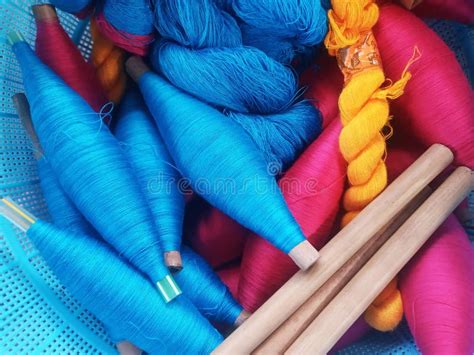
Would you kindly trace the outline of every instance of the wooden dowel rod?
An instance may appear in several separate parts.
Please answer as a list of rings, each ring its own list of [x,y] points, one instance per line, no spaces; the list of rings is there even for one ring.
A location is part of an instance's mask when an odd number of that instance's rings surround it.
[[[431,189],[426,187],[392,220],[383,228],[368,242],[340,269],[320,288],[289,318],[268,338],[254,352],[254,354],[283,354],[298,337],[349,281],[375,253],[390,237],[411,215],[426,199],[431,194]]]
[[[384,288],[430,237],[456,207],[467,195],[474,186],[474,176],[471,170],[465,167],[459,167],[446,180],[410,217],[375,254],[317,317],[310,325],[290,347],[284,354],[326,354],[343,334],[357,319]]]
[[[35,159],[40,159],[43,155],[43,151],[38,138],[34,129],[30,112],[30,107],[28,101],[24,93],[19,93],[12,96],[13,102],[19,117],[24,127],[32,142],[34,155]]]
[[[238,328],[218,347],[214,350],[213,354],[249,354],[288,318],[365,244],[392,219],[424,188],[452,162],[453,156],[449,149],[436,143],[430,148],[389,186],[353,220],[343,229],[321,250],[318,262],[306,271],[299,271],[291,278],[245,322]]]
[[[52,5],[48,4],[41,4],[37,5],[33,5],[32,8],[33,14],[36,20],[41,21],[58,21],[58,19],[57,14],[55,9]]]

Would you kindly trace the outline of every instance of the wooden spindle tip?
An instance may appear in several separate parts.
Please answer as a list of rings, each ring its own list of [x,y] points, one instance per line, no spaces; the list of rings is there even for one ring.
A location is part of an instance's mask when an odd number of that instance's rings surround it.
[[[33,5],[32,8],[33,14],[35,19],[39,21],[48,20],[57,20],[58,18],[55,8],[52,5],[48,4],[41,4],[37,5]]]
[[[234,323],[235,328],[236,327],[238,327],[242,324],[250,317],[251,313],[246,311],[247,310],[242,310],[242,311]]]
[[[310,267],[316,262],[319,257],[319,252],[306,240],[305,240],[294,247],[288,254],[290,257],[301,270],[306,270]]]
[[[461,166],[456,169],[462,177],[463,174],[464,175],[468,178],[470,177],[470,182],[471,190],[473,190],[474,188],[474,172],[469,167],[463,166]]]
[[[127,341],[123,341],[116,344],[117,350],[119,351],[120,355],[138,355],[142,354],[142,350],[131,343]]]
[[[454,160],[454,155],[452,151],[446,146],[442,144],[438,143],[435,143],[428,148],[427,152],[429,152],[434,151],[440,153],[438,154],[442,154],[445,159],[450,161]]]
[[[17,93],[13,95],[11,97],[15,105],[15,106],[19,107],[28,106],[28,101],[25,94],[23,93]]]
[[[182,264],[182,260],[181,255],[179,251],[168,251],[170,252],[165,252],[164,255],[165,264],[171,272],[175,273],[181,271],[183,267]]]
[[[132,78],[135,82],[138,82],[143,74],[151,70],[150,69],[147,65],[146,65],[141,57],[137,56],[131,56],[126,62],[126,69],[128,73]]]

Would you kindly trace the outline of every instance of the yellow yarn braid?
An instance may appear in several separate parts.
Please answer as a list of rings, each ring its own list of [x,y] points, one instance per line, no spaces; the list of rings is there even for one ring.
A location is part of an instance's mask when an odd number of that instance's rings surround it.
[[[91,32],[93,43],[91,58],[93,64],[96,68],[99,79],[108,97],[108,99],[115,103],[119,102],[124,92],[126,84],[126,74],[124,69],[125,53],[123,50],[117,47],[110,41],[101,34],[94,20],[91,20]]]
[[[328,11],[329,31],[324,43],[331,55],[337,55],[339,65],[345,77],[345,85],[339,97],[339,108],[343,127],[339,140],[340,151],[348,164],[347,172],[349,187],[344,195],[343,203],[346,213],[343,218],[343,226],[348,223],[387,186],[387,169],[384,161],[386,152],[386,139],[382,131],[389,123],[389,108],[388,99],[394,99],[403,94],[404,86],[411,76],[406,70],[398,82],[384,86],[386,79],[382,68],[376,43],[371,30],[378,20],[379,9],[373,0],[332,0],[332,10]],[[366,311],[365,318],[370,325],[379,330],[386,331],[395,328],[402,319],[403,313],[401,298],[395,279]]]

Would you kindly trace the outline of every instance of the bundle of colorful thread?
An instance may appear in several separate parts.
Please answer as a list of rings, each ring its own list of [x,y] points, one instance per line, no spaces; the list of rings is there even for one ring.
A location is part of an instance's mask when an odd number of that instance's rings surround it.
[[[91,0],[87,1],[51,1],[60,9],[82,17],[91,16],[93,45],[91,61],[86,61],[61,26],[53,5],[33,5],[37,28],[35,53],[18,32],[10,33],[9,40],[22,71],[26,95],[14,96],[18,111],[32,141],[41,186],[53,224],[35,218],[7,199],[1,200],[5,215],[23,229],[67,289],[104,324],[109,336],[121,352],[210,353],[221,343],[229,327],[239,326],[300,269],[305,271],[318,261],[318,252],[338,230],[347,225],[431,144],[442,143],[455,152],[454,164],[474,168],[474,94],[453,53],[421,19],[398,4],[361,0],[332,0],[330,4],[316,0],[233,1],[211,0]],[[381,331],[395,330],[404,315],[422,353],[474,353],[474,251],[460,223],[453,214],[396,279],[389,284],[337,347],[366,333],[369,326]],[[466,0],[446,8],[443,2],[425,0],[416,11],[420,14],[443,8],[447,16],[467,23],[474,20],[474,7]]]

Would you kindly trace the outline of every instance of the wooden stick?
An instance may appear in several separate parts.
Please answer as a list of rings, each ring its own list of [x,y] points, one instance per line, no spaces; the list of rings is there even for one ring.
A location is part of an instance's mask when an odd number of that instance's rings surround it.
[[[436,143],[430,148],[389,186],[353,220],[343,229],[321,250],[318,262],[306,271],[299,271],[288,281],[244,323],[238,328],[218,347],[214,350],[213,354],[247,354],[251,352],[287,319],[318,289],[382,228],[392,219],[431,181],[452,162],[453,156],[449,149]]]
[[[368,242],[361,249],[319,289],[289,318],[262,344],[255,350],[254,354],[283,354],[298,337],[349,281],[375,253],[427,198],[431,192],[430,188],[426,187],[391,221],[383,228]]]
[[[330,303],[292,345],[284,354],[326,354],[334,345],[337,341],[367,308],[377,296],[415,254],[456,207],[467,195],[474,186],[474,176],[469,168],[459,167],[448,178],[413,214],[393,235]]]
[[[13,102],[19,117],[27,133],[30,137],[33,147],[33,151],[35,159],[39,160],[43,155],[43,151],[38,138],[34,129],[30,112],[30,107],[28,101],[26,97],[23,93],[19,93],[12,96]]]
[[[41,21],[58,21],[58,19],[57,14],[55,9],[52,5],[48,4],[41,4],[37,5],[33,5],[32,8],[33,14],[36,20]]]

